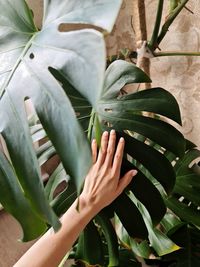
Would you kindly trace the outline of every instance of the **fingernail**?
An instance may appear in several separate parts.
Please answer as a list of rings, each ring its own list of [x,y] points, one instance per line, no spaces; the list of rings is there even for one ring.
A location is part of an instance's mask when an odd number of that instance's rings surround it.
[[[93,139],[92,142],[95,143],[96,143],[96,139]]]
[[[106,136],[108,135],[108,131],[104,131],[103,135]]]
[[[113,128],[110,133],[113,134],[115,134],[115,130]]]
[[[122,136],[119,141],[122,142],[124,142],[124,138]]]
[[[139,172],[137,170],[132,170],[132,176],[134,176]]]

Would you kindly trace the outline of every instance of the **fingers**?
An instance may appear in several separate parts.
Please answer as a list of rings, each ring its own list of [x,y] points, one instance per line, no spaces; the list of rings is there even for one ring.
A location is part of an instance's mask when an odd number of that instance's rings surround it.
[[[95,139],[94,138],[91,145],[92,155],[92,159],[93,165],[96,161],[97,159],[97,143]]]
[[[122,193],[123,191],[128,185],[131,181],[133,177],[137,174],[137,170],[132,170],[128,171],[119,181],[118,188],[117,192],[118,190],[118,195]]]
[[[98,156],[97,160],[97,164],[100,166],[102,165],[105,159],[106,155],[107,148],[108,142],[108,135],[109,135],[107,131],[105,131],[102,136],[101,139],[101,146]]]
[[[117,176],[119,176],[120,172],[120,170],[122,162],[124,147],[125,143],[124,138],[120,138],[119,142],[118,143],[116,151],[114,157],[112,169],[114,174]]]
[[[109,138],[107,150],[105,162],[106,166],[110,166],[112,164],[113,160],[113,158],[115,150],[116,136],[115,130],[111,130]]]

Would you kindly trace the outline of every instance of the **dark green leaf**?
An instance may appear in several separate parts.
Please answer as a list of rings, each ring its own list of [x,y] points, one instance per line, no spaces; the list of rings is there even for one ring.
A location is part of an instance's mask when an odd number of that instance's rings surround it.
[[[162,198],[162,197],[159,192],[156,188],[152,183],[152,182],[148,180],[142,172],[138,170],[138,174],[134,177],[130,184],[129,183],[128,189],[130,189],[139,201],[145,206],[149,213],[151,217],[153,224],[154,225],[158,224],[164,215],[166,211],[166,207]],[[122,163],[122,175],[126,173],[128,171],[134,168],[132,164],[128,161],[124,159]],[[145,188],[145,195],[142,189],[141,191],[141,188]]]
[[[181,221],[178,217],[168,211],[165,215],[161,222],[160,222],[163,228],[164,228],[164,232],[169,236],[170,236],[181,227],[187,223]]]
[[[72,181],[71,182],[69,179],[67,188],[60,194],[51,201],[51,205],[53,209],[58,216],[60,216],[66,212],[75,200],[77,197],[77,192],[75,187]]]
[[[138,83],[151,82],[151,79],[140,69],[133,64],[122,60],[116,60],[107,68],[105,76],[104,88],[103,99],[112,99],[118,96],[120,91],[120,89],[122,89],[124,85],[132,83]]]
[[[102,124],[108,124],[113,128],[119,131],[122,130],[128,130],[133,131],[142,135],[148,138],[156,143],[172,152],[176,155],[180,157],[184,156],[185,146],[185,140],[182,134],[171,125],[163,121],[140,115],[124,113],[121,111],[109,109],[109,105],[106,104],[106,110],[103,103],[103,106],[99,105],[98,110],[99,116],[101,119]]]
[[[177,102],[173,95],[171,94],[167,91],[162,88],[152,88],[147,90],[143,90],[138,92],[122,96],[119,99],[122,103],[124,99],[126,104],[127,105],[126,110],[130,112],[133,111],[143,111],[152,112],[166,117],[180,124],[181,125],[182,124],[180,110]],[[133,100],[135,101],[130,101]]]
[[[186,152],[184,158],[178,160],[175,166],[176,174],[177,176],[175,186],[173,192],[173,196],[166,200],[167,206],[178,216],[185,221],[195,225],[200,226],[200,210],[197,208],[200,204],[200,168],[198,164],[194,163],[195,161],[199,160],[200,155],[200,151],[196,149],[191,149]]]
[[[147,229],[143,220],[142,216],[135,205],[125,193],[122,193],[112,204],[113,209],[114,207],[115,212],[119,218],[124,227],[132,238],[137,238],[144,239],[148,237],[148,234]]]
[[[119,257],[118,244],[118,240],[116,234],[116,233],[110,220],[106,215],[105,212],[101,211],[96,217],[96,220],[101,227],[102,231],[103,229],[104,236],[105,236],[108,248],[109,263],[108,264],[109,267],[118,266],[119,264]]]
[[[166,200],[166,204],[168,208],[172,210],[175,214],[185,221],[195,225],[199,227],[200,227],[200,210],[197,210],[197,208],[191,207],[186,204],[181,202],[174,197],[172,196]]]
[[[162,231],[157,228],[155,228],[153,227],[151,219],[146,209],[135,197],[131,192],[130,197],[135,204],[138,208],[143,216],[143,218],[145,222],[145,224],[148,230],[150,244],[151,246],[157,254],[159,256],[161,256],[172,252],[180,249],[180,247],[174,243],[171,239],[169,239],[167,235],[165,235]]]
[[[61,73],[54,69],[49,70],[51,71],[51,72],[54,76],[61,84],[64,90],[69,98],[75,112],[78,120],[82,127],[84,131],[87,131],[88,129],[90,119],[92,110],[92,106],[91,105],[83,95],[82,95],[69,83]]]
[[[29,241],[35,238],[44,233],[47,228],[46,224],[32,211],[31,206],[29,202],[25,197],[15,174],[12,167],[4,156],[0,151],[0,201],[3,205],[6,211],[10,213],[19,221],[21,225],[23,230],[23,234],[22,241]]]
[[[123,267],[142,267],[141,263],[136,261],[135,256],[132,252],[132,251],[125,249],[120,249],[119,254],[120,252],[120,265],[118,266]]]
[[[104,259],[102,243],[99,233],[97,229],[97,228],[92,221],[86,226],[86,227],[79,237],[78,244],[76,252],[75,259],[78,261],[84,262],[91,266],[92,265],[103,265],[104,263]]]
[[[163,154],[160,153],[151,147],[124,133],[119,134],[124,137],[125,141],[125,152],[144,165],[154,177],[155,179],[159,181],[166,191],[167,193],[171,192],[174,186],[175,182],[175,174],[172,166],[169,161],[165,158]],[[151,160],[148,159],[151,157]],[[165,171],[160,171],[163,170]]]
[[[177,267],[195,267],[200,266],[200,232],[198,229],[185,225],[187,226],[183,226],[173,233],[173,235],[170,235],[170,239],[171,237],[178,245],[182,247],[182,249],[176,252],[169,254],[162,258],[165,260],[169,260],[173,261],[176,265],[170,265],[170,267],[176,266]]]

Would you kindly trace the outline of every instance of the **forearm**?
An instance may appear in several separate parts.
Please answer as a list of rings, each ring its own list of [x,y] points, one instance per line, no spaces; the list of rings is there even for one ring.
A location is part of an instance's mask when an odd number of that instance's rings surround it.
[[[80,201],[79,211],[76,210],[77,200],[68,210],[63,216],[61,220],[62,222],[62,226],[60,230],[56,233],[51,229],[32,246],[14,266],[15,267],[28,267],[26,266],[33,267],[57,267],[67,252],[69,251],[81,232],[92,218],[94,217],[97,211],[92,207],[83,201]]]
[[[62,227],[56,234],[51,231],[47,233],[18,261],[14,267],[57,267],[65,255],[70,249],[81,232],[93,217],[103,208],[110,204],[113,200],[119,196],[130,182],[133,176],[137,173],[134,169],[127,172],[120,180],[120,171],[123,155],[124,143],[124,139],[121,138],[115,151],[116,134],[113,129],[110,134],[109,143],[108,140],[108,132],[104,132],[101,139],[101,148],[97,157],[97,145],[96,141],[92,141],[92,151],[93,163],[86,177],[83,189],[79,199],[79,213],[76,209],[77,201],[69,208],[62,218]]]

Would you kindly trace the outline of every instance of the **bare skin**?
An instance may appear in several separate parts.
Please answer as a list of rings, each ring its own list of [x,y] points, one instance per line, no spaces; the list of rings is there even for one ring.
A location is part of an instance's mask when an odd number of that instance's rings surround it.
[[[115,152],[116,134],[113,129],[110,134],[108,132],[104,132],[101,139],[101,148],[99,153],[97,155],[97,144],[94,139],[92,143],[92,151],[93,163],[85,179],[84,187],[79,199],[79,207],[80,211],[78,212],[76,208],[77,204],[77,199],[62,217],[62,228],[56,233],[50,230],[37,241],[22,257],[13,267],[57,267],[65,255],[71,248],[81,232],[93,217],[102,209],[108,205],[119,196],[132,179],[137,173],[135,169],[128,172],[120,179],[120,172],[124,148],[124,139],[120,138]]]

